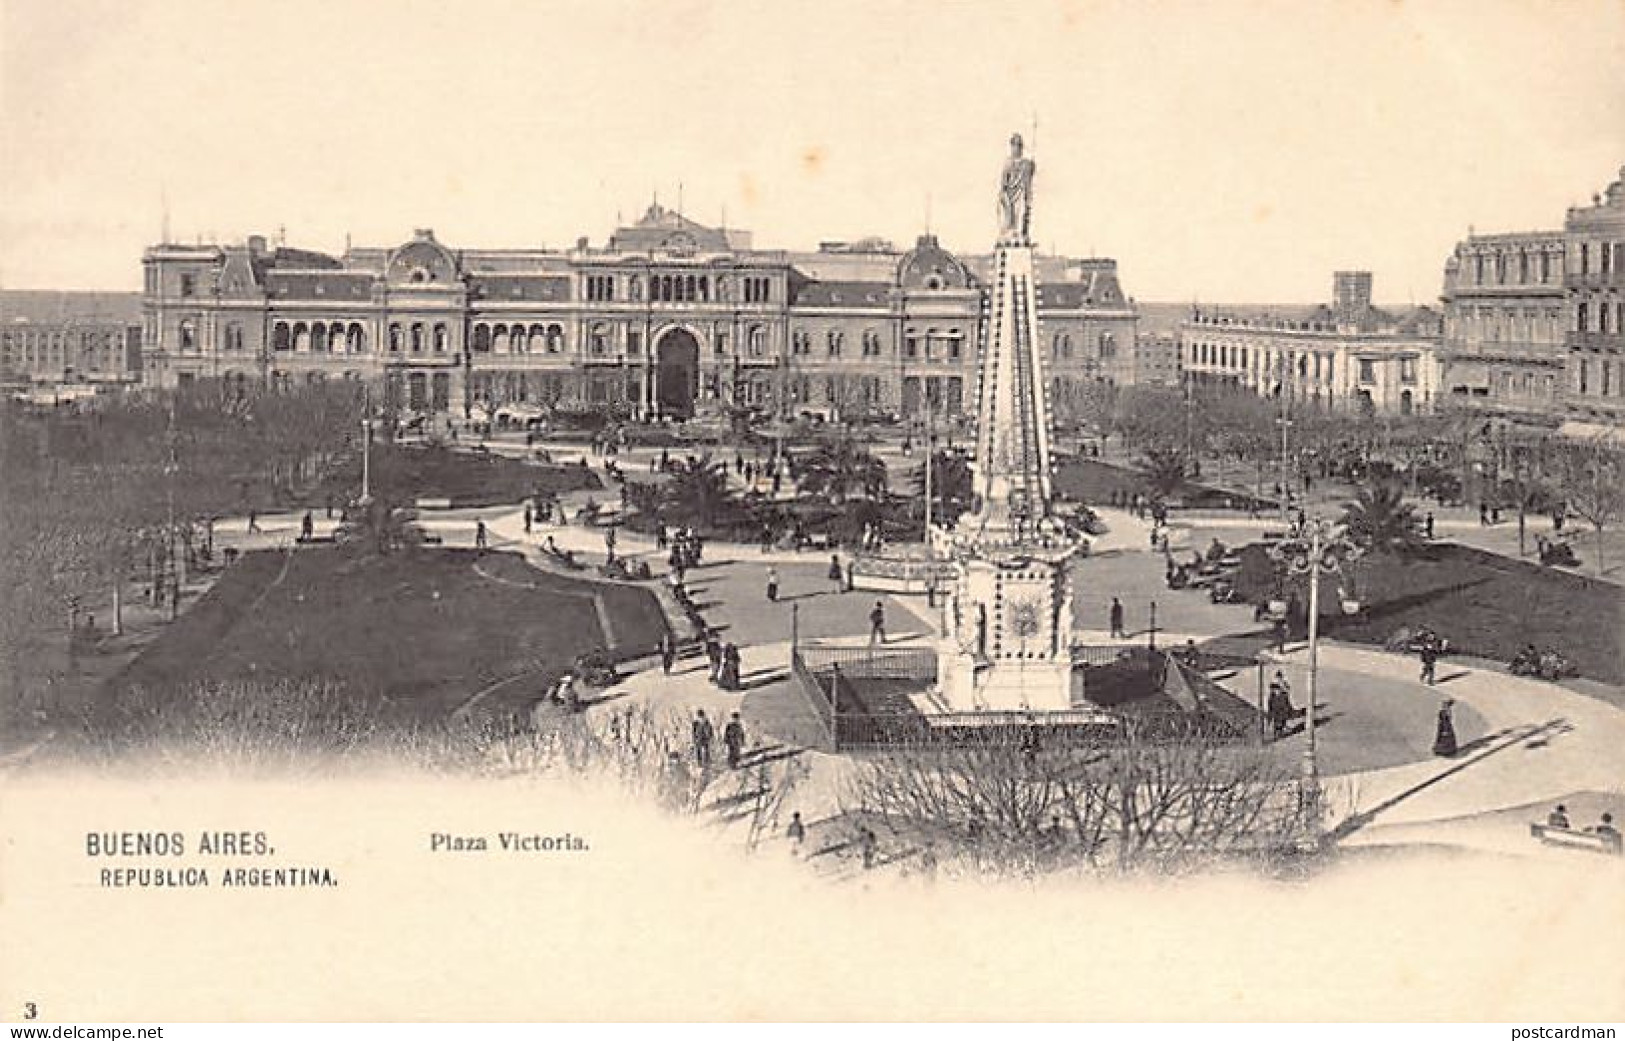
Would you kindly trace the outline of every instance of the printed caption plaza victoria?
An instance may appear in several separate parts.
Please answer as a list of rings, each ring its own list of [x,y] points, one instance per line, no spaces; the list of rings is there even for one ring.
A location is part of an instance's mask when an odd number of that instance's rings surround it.
[[[277,849],[265,831],[201,831],[188,834],[181,831],[118,831],[85,833],[85,856],[109,864],[99,869],[98,882],[104,888],[307,888],[338,887],[338,879],[328,866],[269,864],[264,861],[277,856]],[[163,859],[164,864],[130,863],[137,859]],[[206,858],[206,863],[189,862]]]

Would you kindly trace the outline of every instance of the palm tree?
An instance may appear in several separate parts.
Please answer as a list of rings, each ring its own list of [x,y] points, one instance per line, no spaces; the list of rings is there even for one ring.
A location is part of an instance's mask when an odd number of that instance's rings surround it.
[[[818,447],[804,459],[799,467],[798,486],[801,491],[817,496],[826,496],[837,505],[856,493],[873,499],[883,493],[886,483],[886,469],[883,463],[847,437]]]
[[[713,528],[721,511],[733,500],[728,487],[725,464],[713,462],[710,454],[699,457],[676,461],[671,478],[665,485],[661,513],[666,517],[680,524],[695,524],[706,529]]]
[[[1414,506],[1404,502],[1403,487],[1399,480],[1379,479],[1368,482],[1357,490],[1355,501],[1346,504],[1342,522],[1349,538],[1369,552],[1407,556],[1419,551],[1426,544],[1419,532]]]
[[[1158,497],[1166,500],[1184,481],[1186,470],[1186,456],[1181,450],[1162,446],[1154,446],[1146,451],[1142,468],[1147,480]]]

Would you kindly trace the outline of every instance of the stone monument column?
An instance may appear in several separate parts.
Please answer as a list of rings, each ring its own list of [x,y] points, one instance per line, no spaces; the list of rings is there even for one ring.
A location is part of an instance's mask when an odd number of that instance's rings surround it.
[[[939,644],[937,696],[950,711],[1065,711],[1073,707],[1070,559],[1081,547],[1054,517],[1051,477],[1051,423],[1038,318],[1038,291],[1034,250],[1029,234],[1035,162],[1024,155],[1021,138],[1016,134],[1002,174],[998,198],[1000,226],[995,252],[993,278],[985,304],[978,355],[977,426],[973,478],[978,507],[952,531],[951,550],[956,567],[955,597],[977,610],[961,611]]]

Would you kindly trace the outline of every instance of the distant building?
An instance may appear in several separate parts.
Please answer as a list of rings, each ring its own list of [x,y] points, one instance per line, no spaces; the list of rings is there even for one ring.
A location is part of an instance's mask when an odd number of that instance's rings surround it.
[[[1196,306],[1180,327],[1180,362],[1186,379],[1194,383],[1228,384],[1330,411],[1356,411],[1400,415],[1431,411],[1439,390],[1439,315],[1425,306],[1396,315],[1372,305],[1370,272],[1337,272],[1334,281],[1334,304],[1308,308],[1232,309]]]
[[[74,387],[80,391],[117,389],[133,386],[140,381],[141,326],[111,321],[79,320],[43,321],[15,318],[0,325],[0,381],[11,387],[45,393],[65,391]]]
[[[1620,169],[1618,178],[1587,207],[1570,208],[1565,225],[1568,260],[1564,282],[1574,320],[1563,341],[1568,357],[1565,432],[1578,436],[1601,433],[1620,434],[1625,417],[1625,257],[1625,167]]]
[[[574,249],[449,249],[425,229],[395,248],[354,248],[341,258],[269,245],[258,236],[239,246],[156,245],[144,252],[145,363],[151,380],[160,387],[208,378],[281,384],[335,378],[377,380],[402,408],[467,415],[473,407],[521,402],[680,418],[732,405],[785,414],[813,411],[830,417],[956,415],[974,399],[975,357],[991,257],[954,255],[928,234],[904,252],[879,239],[827,243],[817,252],[760,250],[743,231],[706,227],[655,203],[635,224],[617,229],[602,248],[580,239]],[[1038,299],[1053,401],[1061,409],[1090,381],[1127,382],[1133,378],[1136,310],[1119,285],[1114,260],[1041,257]]]
[[[1449,405],[1532,426],[1557,427],[1563,412],[1566,314],[1564,272],[1565,239],[1561,231],[1473,235],[1458,244],[1445,269],[1443,294],[1445,390]]]
[[[1178,334],[1163,332],[1145,331],[1139,333],[1136,338],[1132,382],[1138,385],[1163,386],[1181,386],[1182,374],[1179,340]]]
[[[1570,208],[1563,230],[1472,235],[1458,244],[1446,264],[1443,289],[1445,389],[1448,405],[1480,413],[1493,425],[1582,436],[1602,432],[1618,433],[1625,416],[1625,359],[1620,356],[1625,318],[1625,170],[1619,179],[1593,198],[1592,206]]]

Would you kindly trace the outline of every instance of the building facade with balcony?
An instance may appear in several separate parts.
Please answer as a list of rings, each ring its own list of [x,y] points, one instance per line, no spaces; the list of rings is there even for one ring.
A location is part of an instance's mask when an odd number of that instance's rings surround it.
[[[1597,435],[1620,437],[1625,419],[1625,167],[1620,168],[1619,177],[1592,200],[1591,206],[1570,208],[1565,224],[1567,262],[1564,280],[1572,322],[1563,339],[1568,368],[1565,392],[1565,432],[1576,436]]]
[[[1199,384],[1228,384],[1322,410],[1398,415],[1427,412],[1436,407],[1440,384],[1439,314],[1424,306],[1396,315],[1372,305],[1369,272],[1340,272],[1335,275],[1333,304],[1304,309],[1274,308],[1263,310],[1206,307],[1194,308],[1179,330],[1180,363],[1187,381]]]
[[[209,378],[278,384],[334,378],[377,380],[400,408],[455,414],[513,403],[623,411],[634,416],[681,418],[734,405],[785,415],[811,411],[845,419],[877,414],[952,416],[970,407],[989,256],[956,256],[927,234],[906,252],[880,240],[823,244],[815,253],[753,249],[748,232],[706,227],[654,203],[637,223],[617,229],[601,248],[581,240],[569,250],[453,250],[423,229],[397,248],[351,248],[340,257],[270,245],[258,236],[239,246],[153,246],[144,253],[143,358],[150,381],[163,387]],[[1063,403],[1089,381],[1129,382],[1133,377],[1136,310],[1122,291],[1112,259],[1040,258],[1040,311],[1054,396]]]
[[[1566,367],[1565,332],[1569,324],[1565,288],[1565,241],[1562,231],[1471,235],[1457,246],[1445,267],[1443,296],[1445,392],[1450,406],[1531,427],[1555,427],[1562,419]]]

